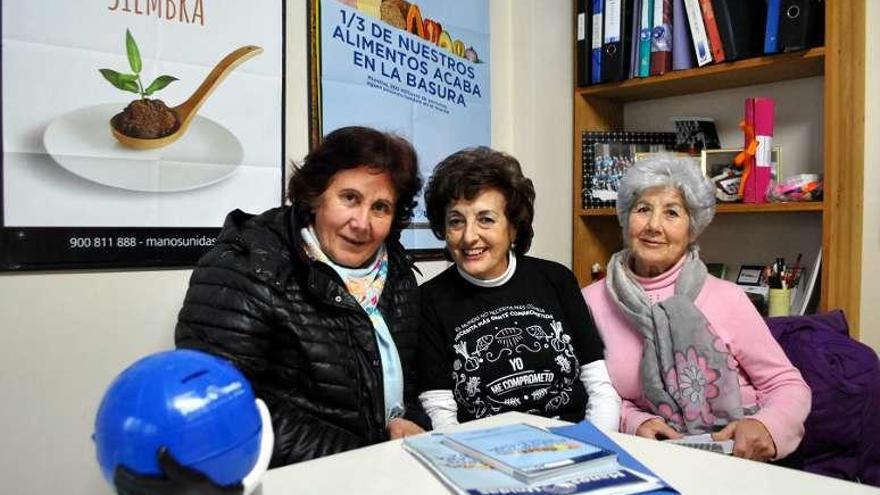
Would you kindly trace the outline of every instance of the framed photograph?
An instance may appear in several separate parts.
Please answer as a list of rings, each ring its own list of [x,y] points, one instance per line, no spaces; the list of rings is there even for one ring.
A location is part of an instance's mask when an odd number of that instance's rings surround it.
[[[315,146],[323,135],[344,126],[361,125],[396,133],[411,141],[418,153],[422,178],[427,183],[435,165],[448,155],[463,148],[491,144],[489,0],[422,0],[416,3],[399,1],[309,0],[310,144]],[[435,238],[429,227],[423,200],[420,196],[411,226],[400,235],[402,243],[416,259],[443,259],[444,242]]]
[[[675,149],[681,151],[692,153],[698,153],[703,150],[717,149],[721,148],[714,120],[715,119],[703,117],[673,117],[673,121],[676,132],[676,142]]]
[[[714,150],[702,150],[700,156],[700,165],[704,175],[716,185],[716,200],[720,202],[737,202],[743,200],[739,194],[739,188],[742,175],[742,168],[735,166],[734,161],[736,156],[740,153],[741,149],[718,149]],[[771,162],[773,166],[771,181],[778,181],[782,176],[781,147],[773,146],[771,153]]]
[[[736,285],[749,286],[757,286],[764,285],[764,277],[763,275],[765,266],[759,265],[741,265],[736,280]]]
[[[672,150],[676,137],[675,133],[620,131],[584,131],[582,135],[582,187],[584,208],[615,207],[620,182],[625,173],[635,161],[638,154]]]
[[[78,2],[47,0],[43,2],[2,2],[2,159],[0,173],[0,270],[192,266],[213,244],[227,214],[234,209],[257,213],[282,204],[284,159],[283,136],[284,1],[278,0],[247,2]]]

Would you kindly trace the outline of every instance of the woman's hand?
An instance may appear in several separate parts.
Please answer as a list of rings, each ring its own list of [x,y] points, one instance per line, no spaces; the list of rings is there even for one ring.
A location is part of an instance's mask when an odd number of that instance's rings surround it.
[[[642,423],[637,429],[635,434],[642,437],[660,440],[680,438],[682,435],[672,428],[661,418],[652,418]]]
[[[396,418],[387,423],[387,430],[391,439],[396,439],[425,432],[424,430],[416,424],[411,421],[400,418]]]
[[[776,447],[767,429],[759,420],[747,418],[729,424],[719,432],[712,434],[713,440],[723,440],[734,439],[733,455],[742,458],[763,461],[770,461],[776,454]]]

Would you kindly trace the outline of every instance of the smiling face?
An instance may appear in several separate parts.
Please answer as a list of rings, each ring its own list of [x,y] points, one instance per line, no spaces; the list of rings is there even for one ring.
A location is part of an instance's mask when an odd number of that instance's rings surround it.
[[[473,200],[456,200],[446,210],[446,241],[447,247],[457,266],[473,277],[483,280],[487,280],[499,277],[506,271],[508,264],[508,253],[515,238],[516,231],[514,226],[509,222],[505,213],[506,200],[502,193],[495,188],[482,190]]]
[[[638,276],[651,277],[660,275],[677,263],[686,251],[690,242],[689,227],[690,219],[683,199],[677,188],[655,187],[645,190],[635,203],[629,214],[628,243],[633,256],[633,270]]]
[[[341,170],[335,174],[327,188],[318,199],[315,214],[314,228],[322,250],[333,262],[346,267],[360,267],[371,260],[390,232],[395,213],[396,195],[390,176],[384,172],[377,173],[364,166],[351,169]]]

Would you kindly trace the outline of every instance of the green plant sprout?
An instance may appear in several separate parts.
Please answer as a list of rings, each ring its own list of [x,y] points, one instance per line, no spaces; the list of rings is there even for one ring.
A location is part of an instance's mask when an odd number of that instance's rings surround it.
[[[166,75],[162,75],[158,77],[148,86],[144,88],[140,75],[142,67],[142,63],[138,47],[135,40],[128,29],[126,29],[126,51],[129,64],[133,73],[129,74],[122,73],[109,69],[99,69],[99,71],[105,79],[118,89],[131,92],[140,95],[141,99],[145,99],[178,79],[172,76]]]

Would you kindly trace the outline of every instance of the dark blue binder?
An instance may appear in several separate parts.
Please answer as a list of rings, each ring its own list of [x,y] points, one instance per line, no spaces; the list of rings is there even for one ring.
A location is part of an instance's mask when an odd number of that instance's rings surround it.
[[[590,10],[592,23],[591,28],[591,65],[590,80],[592,84],[597,84],[601,82],[602,51],[603,35],[603,8],[604,0],[592,0],[592,5]]]
[[[649,492],[646,493],[670,495],[680,493],[673,488],[639,461],[617,444],[610,438],[588,421],[585,420],[573,425],[549,428],[552,432],[578,440],[590,443],[609,450],[616,452],[618,456],[618,462],[623,466],[655,477],[661,480],[666,486],[666,488]]]
[[[781,0],[767,0],[767,16],[764,43],[764,53],[768,54],[779,53],[778,35],[780,20]]]

